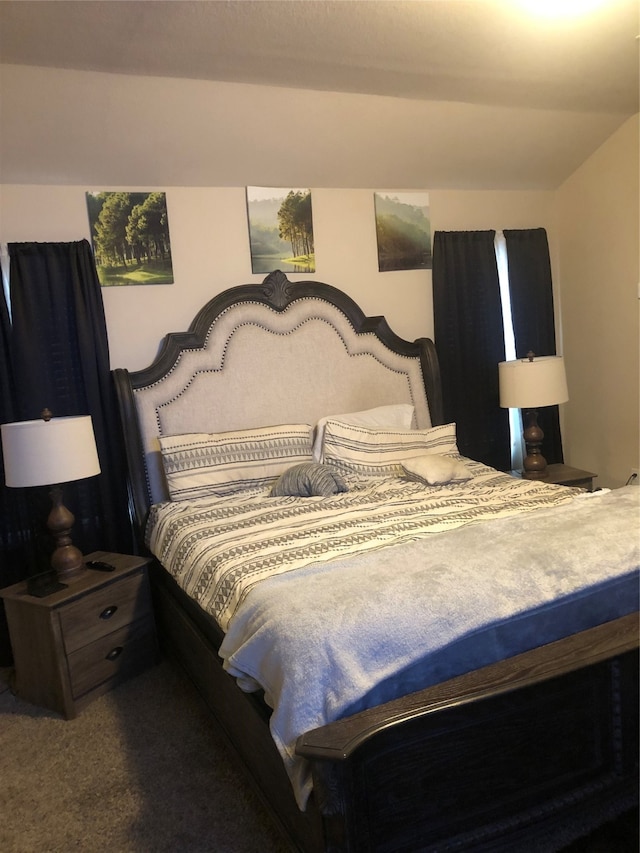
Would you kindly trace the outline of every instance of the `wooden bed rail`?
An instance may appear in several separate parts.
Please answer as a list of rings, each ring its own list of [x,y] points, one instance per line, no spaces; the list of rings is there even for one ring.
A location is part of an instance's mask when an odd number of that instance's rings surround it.
[[[297,741],[296,752],[305,758],[319,758],[335,761],[345,760],[366,740],[382,730],[416,717],[521,689],[618,656],[638,648],[640,616],[637,612],[466,674],[310,731],[301,736]]]

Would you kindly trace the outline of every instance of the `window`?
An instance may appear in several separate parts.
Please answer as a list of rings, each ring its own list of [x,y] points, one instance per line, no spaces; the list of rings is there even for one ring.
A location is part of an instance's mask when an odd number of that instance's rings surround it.
[[[514,360],[516,356],[516,351],[511,304],[506,240],[502,231],[496,231],[494,242],[498,272],[502,309],[505,352],[505,360]],[[516,409],[509,409],[509,422],[511,461],[512,470],[521,469],[523,464],[523,430],[521,412]]]

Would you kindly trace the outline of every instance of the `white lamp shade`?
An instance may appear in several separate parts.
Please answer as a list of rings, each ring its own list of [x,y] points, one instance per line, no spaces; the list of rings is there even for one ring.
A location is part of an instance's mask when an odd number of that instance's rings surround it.
[[[92,425],[91,416],[77,416],[35,420],[10,423],[1,425],[1,432],[6,485],[10,487],[25,487],[60,484],[93,476],[101,473]]]
[[[499,363],[500,406],[504,408],[530,409],[559,404],[569,400],[564,361],[560,356],[544,356],[503,362]]]

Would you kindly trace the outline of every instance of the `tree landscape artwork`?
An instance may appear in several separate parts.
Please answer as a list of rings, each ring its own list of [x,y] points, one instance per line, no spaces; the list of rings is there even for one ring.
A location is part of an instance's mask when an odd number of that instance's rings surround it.
[[[174,283],[166,199],[165,192],[121,192],[103,191],[86,193],[93,248],[99,280],[102,286],[169,284]]]
[[[278,269],[284,272],[315,273],[315,262],[311,196],[310,189],[246,187],[252,273],[268,273]]]
[[[374,192],[374,199],[379,271],[384,272],[397,270],[432,269],[431,231],[428,193],[422,192]]]

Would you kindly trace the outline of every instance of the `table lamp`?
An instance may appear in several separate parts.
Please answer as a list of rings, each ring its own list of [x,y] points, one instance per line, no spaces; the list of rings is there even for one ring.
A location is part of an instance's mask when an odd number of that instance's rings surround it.
[[[524,437],[527,454],[523,463],[523,477],[530,479],[541,478],[545,476],[547,464],[541,450],[544,434],[537,421],[537,408],[563,403],[568,400],[568,393],[564,361],[562,357],[554,356],[537,357],[530,351],[526,358],[499,363],[500,406],[504,408],[518,408],[524,411]]]
[[[49,485],[52,502],[52,508],[47,521],[47,526],[53,537],[55,548],[50,562],[60,582],[68,583],[84,573],[86,569],[82,552],[72,544],[71,531],[75,519],[72,512],[63,505],[61,484],[94,476],[100,473],[100,469],[91,416],[81,416],[53,418],[51,412],[46,409],[42,412],[41,419],[3,424],[0,427],[5,471],[5,482],[8,487],[29,487]]]

